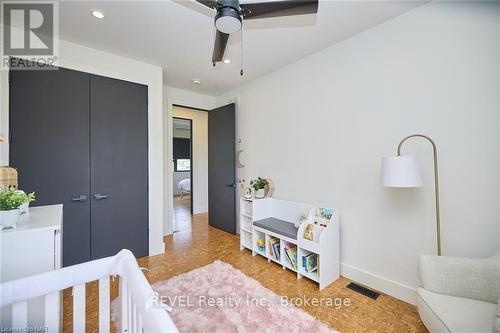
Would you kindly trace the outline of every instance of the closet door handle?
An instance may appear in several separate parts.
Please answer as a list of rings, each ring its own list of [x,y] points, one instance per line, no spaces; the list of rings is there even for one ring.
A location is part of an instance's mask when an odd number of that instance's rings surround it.
[[[236,188],[236,184],[234,182],[233,184],[228,184],[224,186],[229,187]]]
[[[75,197],[71,199],[74,202],[82,202],[87,201],[87,196],[85,195],[80,195],[79,197]]]
[[[96,194],[94,194],[94,199],[97,200],[107,199],[108,197],[108,195]]]

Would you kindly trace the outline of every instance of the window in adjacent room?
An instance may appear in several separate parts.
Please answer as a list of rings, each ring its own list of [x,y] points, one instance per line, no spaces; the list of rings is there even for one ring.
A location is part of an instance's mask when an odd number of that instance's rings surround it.
[[[184,138],[177,138],[173,137],[173,153],[174,171],[178,172],[183,171],[191,171],[191,156],[190,145],[191,147],[190,139]]]

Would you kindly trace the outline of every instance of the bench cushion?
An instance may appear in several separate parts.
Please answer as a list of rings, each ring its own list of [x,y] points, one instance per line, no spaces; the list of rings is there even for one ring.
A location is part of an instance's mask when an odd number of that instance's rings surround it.
[[[254,226],[262,228],[283,236],[293,239],[297,240],[297,230],[293,223],[271,217],[253,222]]]

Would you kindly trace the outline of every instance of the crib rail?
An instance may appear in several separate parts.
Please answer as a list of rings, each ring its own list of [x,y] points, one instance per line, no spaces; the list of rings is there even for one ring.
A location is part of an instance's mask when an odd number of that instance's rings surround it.
[[[154,292],[141,271],[133,254],[128,250],[122,250],[117,255],[72,266],[0,284],[0,308],[12,306],[12,328],[26,328],[28,324],[28,301],[40,297],[44,297],[45,305],[45,327],[48,332],[60,332],[60,291],[70,287],[73,287],[73,332],[85,332],[85,283],[99,280],[99,332],[110,332],[110,276],[120,276],[119,294],[120,300],[120,332],[179,332],[165,310],[156,306],[150,301],[156,297]]]

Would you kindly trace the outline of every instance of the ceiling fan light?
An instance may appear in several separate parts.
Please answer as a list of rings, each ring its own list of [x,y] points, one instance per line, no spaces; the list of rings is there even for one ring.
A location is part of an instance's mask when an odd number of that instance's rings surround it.
[[[228,34],[234,33],[240,30],[242,25],[240,16],[238,12],[234,8],[230,7],[224,7],[219,10],[215,18],[215,25],[218,31]]]

